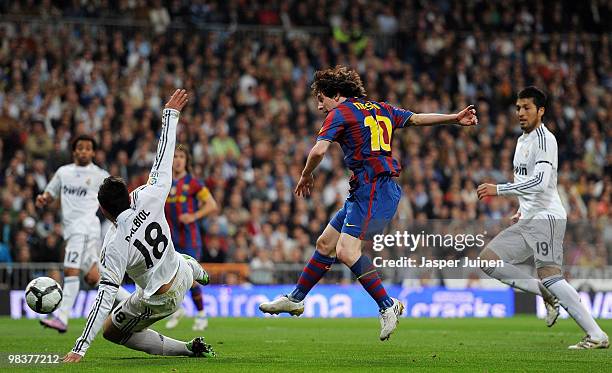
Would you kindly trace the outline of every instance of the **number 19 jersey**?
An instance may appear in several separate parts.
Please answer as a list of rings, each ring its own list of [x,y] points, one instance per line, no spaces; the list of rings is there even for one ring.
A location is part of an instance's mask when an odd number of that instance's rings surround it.
[[[317,140],[337,141],[343,149],[345,165],[356,174],[365,171],[371,180],[380,173],[395,177],[400,175],[401,167],[398,161],[393,158],[391,146],[394,129],[405,127],[413,113],[408,110],[397,108],[388,104],[357,98],[349,98],[329,112],[319,133]]]

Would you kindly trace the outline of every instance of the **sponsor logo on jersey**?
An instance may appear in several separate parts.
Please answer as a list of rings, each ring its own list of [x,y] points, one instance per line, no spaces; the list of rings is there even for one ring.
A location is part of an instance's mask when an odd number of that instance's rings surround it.
[[[525,176],[527,175],[527,165],[523,163],[522,163],[519,165],[514,167],[514,173],[518,175]]]
[[[62,193],[65,195],[73,195],[78,197],[82,197],[87,195],[87,190],[85,187],[64,185],[62,189]]]

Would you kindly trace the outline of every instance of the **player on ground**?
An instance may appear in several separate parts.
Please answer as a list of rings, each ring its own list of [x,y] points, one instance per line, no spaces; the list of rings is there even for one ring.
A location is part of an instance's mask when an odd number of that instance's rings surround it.
[[[358,74],[347,67],[340,66],[315,73],[312,90],[318,101],[318,109],[327,114],[315,145],[310,152],[303,172],[295,190],[297,196],[308,197],[314,184],[313,172],[324,156],[332,142],[337,141],[341,146],[345,155],[344,162],[354,172],[350,182],[351,190],[343,208],[337,212],[316,242],[316,250],[300,276],[295,289],[292,293],[260,305],[260,311],[274,314],[285,312],[295,315],[303,314],[304,299],[313,286],[323,277],[337,259],[349,267],[366,290],[379,306],[381,325],[380,340],[386,340],[395,329],[404,307],[398,300],[388,296],[380,278],[370,258],[361,254],[362,240],[370,239],[375,234],[380,233],[395,214],[401,194],[401,189],[391,178],[399,176],[401,166],[392,156],[391,146],[394,130],[408,126],[423,126],[456,123],[466,126],[477,125],[476,113],[471,105],[457,114],[417,114],[382,103],[367,100],[365,89]]]
[[[170,315],[179,307],[187,290],[192,286],[194,280],[206,284],[208,277],[198,262],[192,258],[180,255],[174,249],[164,211],[164,204],[172,184],[172,163],[176,138],[176,128],[181,110],[186,104],[188,99],[185,90],[176,90],[163,110],[161,135],[158,145],[156,157],[147,184],[139,187],[129,195],[125,181],[116,177],[107,177],[98,191],[98,199],[103,213],[113,224],[106,235],[101,256],[102,272],[100,287],[83,332],[72,349],[64,358],[63,362],[77,362],[81,360],[100,329],[104,327],[103,336],[111,342],[124,345],[132,349],[156,355],[181,356],[215,356],[212,349],[200,336],[189,342],[182,342],[162,335],[148,328],[153,323]],[[137,290],[117,306],[109,316],[118,286],[126,273],[135,282]]]
[[[91,136],[81,135],[74,140],[72,144],[74,163],[63,166],[58,169],[43,193],[37,196],[36,201],[37,207],[42,208],[60,197],[63,225],[63,235],[66,242],[64,261],[64,274],[63,297],[62,303],[55,316],[39,320],[43,326],[55,329],[61,333],[66,332],[71,311],[79,292],[80,280],[79,274],[83,273],[85,281],[92,286],[96,286],[100,278],[98,266],[101,230],[100,222],[96,214],[99,205],[96,198],[99,187],[108,173],[104,170],[92,163],[96,148],[96,142]],[[130,293],[121,287],[118,292],[118,300],[125,299]]]
[[[575,345],[570,345],[568,349],[592,349],[609,347],[608,337],[596,323],[590,313],[582,303],[576,290],[562,277],[563,241],[566,223],[566,212],[561,202],[557,189],[557,172],[558,166],[557,143],[555,137],[545,126],[541,120],[545,112],[546,95],[536,87],[528,87],[519,92],[516,104],[517,116],[523,133],[518,139],[514,156],[514,183],[496,185],[492,184],[483,184],[478,187],[477,192],[480,199],[490,196],[517,196],[519,201],[519,210],[512,218],[513,225],[498,234],[480,254],[480,259],[491,260],[503,260],[505,266],[496,268],[482,267],[485,273],[511,286],[543,297],[548,313],[546,320],[549,327],[554,324],[559,313],[559,301],[587,335]],[[527,260],[532,255],[535,260],[535,264],[540,281],[513,265]]]
[[[202,219],[217,212],[218,208],[215,200],[208,189],[199,181],[191,175],[190,155],[186,146],[179,144],[174,152],[172,188],[165,205],[165,213],[171,230],[174,247],[179,253],[188,255],[199,261],[201,255],[202,239],[198,222]],[[204,330],[208,326],[208,321],[205,316],[203,306],[202,291],[199,284],[195,283],[190,292],[198,313],[191,330],[198,331]],[[166,324],[166,328],[171,329],[177,326],[181,318],[186,313],[181,306],[171,317]]]

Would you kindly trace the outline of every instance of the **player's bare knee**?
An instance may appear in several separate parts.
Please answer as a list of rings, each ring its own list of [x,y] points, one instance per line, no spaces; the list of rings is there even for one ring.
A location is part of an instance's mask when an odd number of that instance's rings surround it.
[[[104,324],[103,331],[103,337],[107,340],[114,343],[120,343],[122,336],[121,332],[114,325],[110,319],[108,317]]]
[[[335,247],[327,240],[322,236],[321,236],[317,239],[316,244],[316,248],[319,253],[326,256],[330,256],[334,253],[335,249]]]
[[[79,270],[81,269],[73,268],[64,268],[64,276],[69,277],[75,276],[79,276],[81,271]]]
[[[537,269],[538,277],[541,279],[543,279],[554,276],[558,276],[562,275],[561,269],[559,267],[555,266],[545,266]]]
[[[94,286],[98,284],[99,280],[99,274],[95,273],[96,274],[89,272],[91,273],[86,274],[84,277],[85,282],[91,286]]]

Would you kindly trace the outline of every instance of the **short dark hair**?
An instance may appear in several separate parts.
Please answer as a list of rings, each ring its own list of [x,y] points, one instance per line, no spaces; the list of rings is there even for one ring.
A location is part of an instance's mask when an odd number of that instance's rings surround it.
[[[93,150],[96,151],[97,149],[97,143],[93,137],[89,135],[85,134],[82,134],[73,139],[72,144],[72,151],[74,152],[76,149],[77,145],[79,141],[88,141],[92,143]]]
[[[534,86],[529,86],[521,90],[518,94],[518,99],[532,98],[535,105],[537,109],[542,108],[546,108],[547,98],[546,94],[538,88]]]
[[[345,66],[336,66],[336,67],[318,71],[314,74],[314,80],[311,86],[312,91],[316,96],[319,92],[328,97],[333,97],[339,94],[343,97],[366,97],[366,91],[359,75],[356,71]]]
[[[120,177],[110,176],[105,178],[98,192],[98,200],[101,206],[111,217],[115,218],[124,211],[130,208],[130,203],[129,194],[126,182]]]

